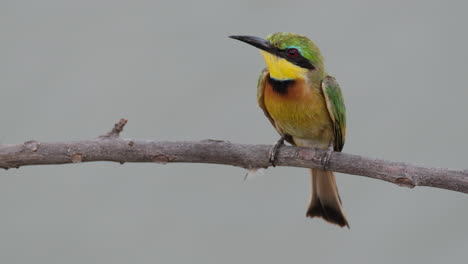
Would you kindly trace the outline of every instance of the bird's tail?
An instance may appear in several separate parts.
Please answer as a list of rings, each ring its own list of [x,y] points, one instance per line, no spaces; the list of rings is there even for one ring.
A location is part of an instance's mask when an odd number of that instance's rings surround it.
[[[335,177],[332,171],[327,171],[320,169],[311,169],[312,187],[312,191],[310,203],[306,215],[308,217],[321,217],[328,222],[339,225],[341,227],[347,226],[349,229],[349,225],[347,221],[342,208]]]

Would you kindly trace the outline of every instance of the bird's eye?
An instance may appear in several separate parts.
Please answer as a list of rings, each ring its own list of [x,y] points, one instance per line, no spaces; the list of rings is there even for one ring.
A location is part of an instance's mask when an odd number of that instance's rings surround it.
[[[293,58],[298,56],[299,54],[299,53],[298,49],[294,48],[288,48],[290,49],[286,49],[288,50],[286,51],[289,57]]]

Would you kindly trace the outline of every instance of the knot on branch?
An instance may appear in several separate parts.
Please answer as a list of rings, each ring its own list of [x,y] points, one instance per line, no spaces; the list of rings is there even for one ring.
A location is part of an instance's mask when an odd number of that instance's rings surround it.
[[[156,163],[163,164],[167,164],[167,163],[175,161],[175,157],[174,157],[170,155],[162,154],[157,154],[152,157],[152,161]]]
[[[408,178],[400,177],[395,180],[395,184],[399,185],[400,186],[410,188],[414,188],[416,185],[412,180]]]
[[[32,141],[27,141],[23,143],[24,148],[25,148],[33,152],[35,152],[39,149],[40,143],[34,140],[30,140]]]
[[[71,158],[72,163],[81,163],[83,161],[84,155],[81,153],[73,153],[70,158]]]

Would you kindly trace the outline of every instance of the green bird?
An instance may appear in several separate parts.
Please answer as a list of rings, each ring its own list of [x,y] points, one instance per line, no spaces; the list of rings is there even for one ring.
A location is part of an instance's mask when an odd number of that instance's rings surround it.
[[[324,60],[318,47],[307,37],[292,33],[282,32],[269,35],[266,39],[250,36],[229,36],[232,38],[242,41],[260,49],[267,66],[262,72],[258,82],[257,99],[260,107],[273,126],[282,137],[271,151],[270,160],[273,164],[276,153],[285,140],[295,146],[320,148],[327,150],[327,154],[324,158],[326,165],[332,151],[341,151],[345,142],[346,126],[345,105],[340,87],[335,78],[327,74],[324,65]],[[311,169],[312,192],[306,217],[321,217],[329,223],[350,227],[343,211],[341,201],[333,172],[326,170],[326,166],[322,169]]]

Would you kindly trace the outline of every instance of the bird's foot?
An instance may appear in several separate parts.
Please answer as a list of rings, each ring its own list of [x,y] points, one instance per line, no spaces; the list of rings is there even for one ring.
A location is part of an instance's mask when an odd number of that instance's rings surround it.
[[[330,160],[332,152],[333,154],[334,149],[332,144],[330,144],[326,152],[321,159],[321,163],[323,167],[323,170],[328,170],[329,168]]]
[[[273,167],[277,166],[275,164],[275,161],[277,157],[278,152],[280,148],[284,143],[284,141],[285,139],[283,135],[270,150],[269,153],[269,161],[272,165]]]

